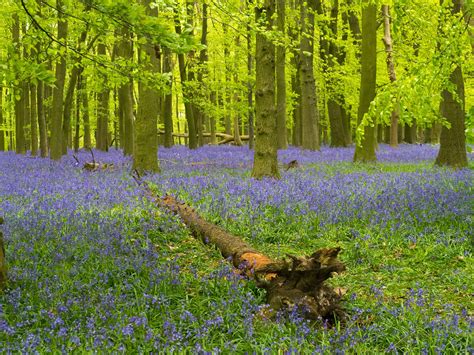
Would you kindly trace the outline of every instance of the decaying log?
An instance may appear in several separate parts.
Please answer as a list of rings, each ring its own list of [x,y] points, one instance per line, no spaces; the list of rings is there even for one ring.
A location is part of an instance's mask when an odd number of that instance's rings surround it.
[[[158,206],[165,208],[180,216],[184,223],[192,232],[194,236],[200,239],[205,243],[213,244],[220,250],[224,258],[231,259],[234,266],[244,271],[246,275],[255,279],[258,286],[264,288],[267,293],[267,303],[271,306],[270,316],[281,310],[291,310],[297,307],[303,312],[306,318],[314,320],[323,319],[331,322],[336,319],[343,320],[344,313],[340,305],[340,295],[330,286],[323,283],[334,274],[344,271],[345,267],[337,258],[340,248],[319,249],[310,256],[299,256],[287,255],[288,259],[280,260],[274,260],[256,250],[240,238],[229,233],[215,224],[207,222],[192,207],[177,201],[173,196],[166,196],[162,198],[153,198]]]
[[[97,162],[95,161],[95,157],[92,149],[90,148],[91,155],[93,160],[92,162],[86,162],[84,163],[82,168],[85,170],[93,172],[93,171],[113,169],[115,164],[111,163],[103,163]],[[79,160],[76,155],[73,154],[73,157],[79,165],[81,164]]]
[[[220,145],[229,143],[233,142],[235,137],[232,135],[224,133],[217,132],[214,136],[218,137],[223,139],[215,144]],[[172,135],[173,137],[182,138],[189,138],[189,134],[187,133],[174,133],[173,131]],[[245,141],[249,140],[249,136],[247,135],[243,135],[239,138],[244,141]],[[203,136],[204,137],[211,137],[211,133],[205,132],[204,131]],[[164,134],[164,131],[160,130],[158,132],[159,136],[160,135]]]
[[[5,252],[3,234],[1,230],[0,231],[0,290],[2,290],[5,286],[7,282],[7,269],[6,265]],[[0,216],[0,226],[2,225],[4,221],[2,216],[1,218]]]

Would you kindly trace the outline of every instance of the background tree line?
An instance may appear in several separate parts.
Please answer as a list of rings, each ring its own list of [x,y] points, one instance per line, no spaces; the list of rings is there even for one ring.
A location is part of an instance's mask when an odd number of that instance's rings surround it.
[[[158,171],[157,145],[187,144],[191,149],[207,144],[248,144],[256,149],[253,176],[278,175],[275,151],[290,144],[317,151],[322,143],[341,148],[357,142],[355,161],[374,161],[378,141],[395,146],[400,142],[442,142],[437,163],[458,166],[467,166],[465,132],[472,135],[474,98],[472,5],[459,0],[405,0],[396,2],[337,0],[230,0],[142,1],[82,0],[3,0],[0,25],[0,149],[59,159],[70,149],[91,148],[106,150],[113,146],[132,156],[137,170]]]

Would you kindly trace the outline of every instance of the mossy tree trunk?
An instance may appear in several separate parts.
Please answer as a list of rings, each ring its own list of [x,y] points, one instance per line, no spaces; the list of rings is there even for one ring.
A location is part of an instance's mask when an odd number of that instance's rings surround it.
[[[132,91],[132,82],[131,78],[129,78],[118,87],[119,110],[121,113],[121,126],[120,135],[121,145],[123,149],[124,155],[132,155],[134,147],[134,117]],[[131,41],[131,35],[128,29],[124,27],[121,30],[119,43],[117,47],[117,56],[129,61],[133,61],[133,53]]]
[[[193,107],[190,101],[191,97],[190,91],[187,85],[188,78],[187,69],[185,61],[185,57],[183,53],[178,53],[178,63],[184,103],[186,120],[188,125],[189,138],[188,143],[190,149],[196,149],[198,145],[197,138],[195,122],[193,111]],[[175,23],[175,31],[178,35],[182,35],[182,31],[179,14],[177,7],[176,5],[174,9]]]
[[[301,60],[298,49],[294,47],[292,51],[291,62],[291,66],[293,67],[293,71],[291,79],[291,87],[293,94],[297,97],[295,97],[291,114],[292,122],[292,145],[297,146],[301,146],[302,136],[301,113],[301,97],[300,70]],[[296,24],[291,24],[289,28],[289,37],[293,43],[298,43],[299,39],[299,26]],[[296,12],[299,6],[299,0],[292,0],[290,5],[292,12]]]
[[[277,158],[276,124],[275,91],[275,47],[271,41],[265,35],[260,28],[256,36],[256,128],[254,160],[252,176],[256,178],[271,177],[276,178],[280,177]],[[275,11],[275,0],[265,0],[262,6],[256,7],[256,15],[257,23],[264,20],[266,24],[266,30],[271,32],[273,23],[272,18]]]
[[[54,160],[59,160],[62,155],[62,123],[63,115],[64,91],[66,72],[66,58],[63,53],[56,64],[56,80],[52,95],[51,128],[50,153],[50,158]],[[57,0],[56,5],[57,9],[61,9],[58,13],[58,31],[57,38],[61,42],[65,44],[68,30],[68,24],[63,14],[63,0]]]
[[[463,76],[461,65],[457,64],[455,68],[452,72],[449,79],[455,89],[454,94],[450,91],[445,89],[442,93],[442,99],[440,107],[442,116],[450,123],[450,129],[444,126],[441,128],[440,143],[440,148],[435,163],[441,166],[448,166],[456,168],[460,168],[468,166],[466,147],[465,124],[465,96]],[[453,0],[451,11],[453,15],[461,12],[462,0]]]
[[[172,82],[173,84],[172,75],[173,70],[172,65],[172,54],[170,48],[164,48],[163,63],[163,73],[169,73],[170,77],[168,89],[169,91],[165,93],[163,100],[162,110],[162,114],[164,125],[164,146],[168,148],[172,146],[174,142],[172,134],[173,132],[172,106]]]
[[[5,123],[3,115],[3,87],[0,82],[0,151],[4,151],[5,149],[5,131],[3,128],[3,126]]]
[[[107,79],[104,74],[102,74],[101,81],[101,86],[100,91],[97,96],[97,119],[96,142],[96,148],[103,151],[107,151],[109,143],[108,138],[109,109],[110,93],[110,89],[108,86]],[[98,55],[106,57],[106,48],[104,43],[99,43],[98,48]]]
[[[362,10],[362,32],[361,75],[360,100],[358,114],[358,124],[360,125],[365,114],[368,112],[370,104],[375,97],[376,83],[376,69],[377,17],[377,8],[376,4],[364,2]],[[364,133],[359,144],[358,142],[355,150],[354,159],[355,162],[372,162],[376,161],[375,148],[375,123],[363,126]]]
[[[391,32],[391,24],[390,9],[388,5],[382,5],[382,14],[384,21],[384,34],[383,41],[385,46],[386,58],[387,69],[389,77],[390,82],[392,83],[396,82],[397,78],[396,79],[395,65],[393,55],[393,48]],[[399,142],[398,137],[398,130],[399,112],[398,108],[394,108],[391,113],[390,136],[390,145],[393,147],[397,147]]]
[[[31,154],[33,156],[37,156],[38,152],[38,126],[37,103],[36,101],[37,97],[37,85],[32,83],[30,86],[30,128],[30,132]]]
[[[141,173],[146,172],[159,172],[157,152],[158,152],[158,134],[157,130],[158,118],[158,114],[160,111],[159,98],[161,95],[156,88],[149,86],[149,83],[139,82],[138,88],[139,90],[139,100],[137,116],[135,124],[135,132],[136,136],[133,157],[133,169]],[[139,46],[139,63],[144,70],[151,73],[159,73],[161,64],[158,54],[159,49],[152,43],[150,39],[143,39],[144,43]],[[151,0],[141,1],[146,8],[146,13],[148,16],[157,17],[158,13],[156,7],[150,8]]]
[[[247,73],[248,77],[247,88],[248,119],[249,144],[249,148],[253,149],[255,145],[254,140],[254,114],[253,85],[251,79],[253,72],[252,37],[251,32],[250,19],[246,26],[247,48]],[[249,1],[250,0],[246,0],[246,7],[250,6]]]
[[[277,106],[277,135],[278,149],[285,149],[288,147],[286,121],[286,76],[285,72],[286,64],[286,49],[284,44],[279,44],[276,50],[276,82],[277,94],[276,98]],[[285,6],[285,0],[277,0],[277,27],[281,37],[285,36],[285,20],[286,15]]]
[[[344,98],[337,90],[338,83],[334,82],[334,78],[330,76],[326,83],[329,96],[327,103],[328,113],[330,128],[330,143],[332,147],[345,147],[348,140],[346,136],[345,127],[343,121],[346,115],[344,106],[342,105]],[[343,64],[345,57],[344,50],[337,45],[338,33],[339,0],[335,0],[332,5],[329,28],[331,32],[332,39],[327,46],[328,53],[324,53],[324,58],[329,73],[336,71],[338,66]],[[323,12],[319,10],[320,6],[318,6],[318,14]]]
[[[314,14],[316,10],[316,0],[309,0],[307,5],[301,4],[300,8],[301,14],[301,28],[302,32],[300,40],[300,59],[301,63],[300,68],[301,100],[300,110],[301,114],[302,130],[302,147],[311,150],[319,150],[320,146],[319,131],[318,126],[319,114],[317,106],[316,87],[313,64],[314,54]]]
[[[13,97],[15,102],[14,106],[15,108],[15,134],[16,144],[15,149],[17,154],[24,154],[26,151],[26,147],[24,126],[26,113],[25,106],[26,105],[25,100],[26,93],[25,89],[28,86],[21,80],[17,80],[18,82],[14,90],[15,92]],[[16,52],[12,54],[19,57],[21,52],[20,49],[20,21],[19,17],[15,13],[13,21],[12,30],[13,44]]]

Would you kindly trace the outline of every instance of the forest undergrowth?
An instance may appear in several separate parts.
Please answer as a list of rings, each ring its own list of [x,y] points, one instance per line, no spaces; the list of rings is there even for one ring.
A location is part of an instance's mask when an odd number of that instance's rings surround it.
[[[282,180],[255,180],[250,178],[253,153],[246,148],[230,147],[205,147],[192,151],[180,146],[158,151],[162,173],[145,177],[159,194],[169,193],[188,203],[207,219],[240,236],[264,253],[276,258],[289,254],[306,255],[321,247],[342,246],[341,258],[348,268],[346,272],[333,278],[331,282],[345,293],[343,304],[348,314],[346,323],[331,328],[319,323],[310,323],[298,313],[280,314],[274,322],[266,320],[259,314],[266,295],[253,282],[236,275],[216,250],[195,240],[177,217],[155,207],[131,175],[131,161],[118,151],[94,154],[97,161],[114,164],[112,168],[91,172],[82,169],[82,164],[92,159],[88,151],[78,152],[78,163],[70,153],[59,162],[8,153],[0,153],[0,215],[6,220],[3,226],[10,281],[4,293],[0,294],[0,349],[6,353],[27,352],[167,352],[346,353],[472,353],[474,318],[472,303],[474,279],[473,245],[474,235],[474,174],[472,169],[454,170],[433,167],[438,146],[401,145],[397,150],[382,145],[377,153],[379,163],[371,165],[352,164],[353,148],[323,149],[319,153],[292,148],[279,152]],[[299,167],[285,171],[283,164],[298,159]]]

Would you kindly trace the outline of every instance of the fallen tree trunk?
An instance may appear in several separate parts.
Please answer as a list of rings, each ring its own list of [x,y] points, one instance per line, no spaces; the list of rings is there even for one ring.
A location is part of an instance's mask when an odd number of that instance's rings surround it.
[[[216,138],[217,137],[222,138],[222,140],[214,144],[220,145],[228,143],[233,142],[235,137],[232,135],[224,133],[220,133],[219,132],[215,133]],[[172,135],[173,137],[182,138],[189,138],[189,134],[187,133],[174,133],[173,131]],[[249,140],[249,136],[247,135],[243,135],[239,138],[244,141],[245,141]],[[203,136],[204,137],[211,137],[211,133],[205,132],[204,131]],[[163,135],[164,131],[159,130],[158,133],[159,135]]]
[[[256,250],[240,238],[229,233],[217,226],[204,220],[194,209],[170,196],[166,196],[162,198],[153,198],[158,206],[165,208],[180,216],[184,223],[192,232],[195,237],[201,239],[205,244],[209,243],[215,245],[226,259],[231,259],[234,266],[244,271],[246,275],[255,279],[259,287],[264,288],[267,292],[267,302],[272,309],[270,316],[280,310],[290,310],[297,308],[301,309],[307,319],[323,319],[331,322],[336,319],[343,320],[344,313],[339,303],[341,297],[331,286],[324,284],[324,281],[332,276],[333,272],[342,272],[346,268],[337,258],[340,248],[320,249],[309,256],[298,257],[290,255],[284,260],[274,260]]]

